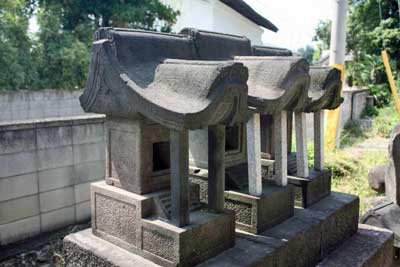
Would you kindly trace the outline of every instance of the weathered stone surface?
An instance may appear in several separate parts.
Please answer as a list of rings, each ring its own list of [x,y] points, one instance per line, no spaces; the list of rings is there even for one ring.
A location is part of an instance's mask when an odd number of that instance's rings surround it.
[[[310,67],[310,74],[311,78],[310,87],[308,93],[312,100],[309,105],[304,107],[304,112],[316,112],[322,109],[335,109],[343,102],[343,98],[339,95],[341,95],[342,82],[341,81],[341,73],[338,69],[329,67]]]
[[[384,267],[392,267],[393,261],[393,236],[391,232],[383,229],[360,224],[357,234],[351,237],[341,246],[322,261],[315,266],[317,267]]]
[[[357,233],[353,238],[361,238],[370,245],[369,252],[361,255],[357,254],[360,244],[352,241],[345,243],[344,249],[340,246],[338,251],[342,250],[355,251],[347,257],[357,257],[360,262],[367,263],[376,258],[376,251],[382,251],[389,260],[391,255],[387,245],[383,245],[391,237],[385,231],[382,236],[382,230],[372,229],[366,240],[362,229],[357,234],[358,199],[354,196],[336,193],[328,197],[318,206],[313,206],[308,210],[297,209],[294,217],[270,230],[258,235],[237,231],[235,246],[197,266],[210,267],[231,266],[235,267],[252,266],[281,267],[312,267],[332,250],[323,246],[333,244],[324,240],[325,231],[335,232],[334,225],[342,221],[341,225],[346,224],[352,230],[347,232],[346,239]],[[158,266],[154,264],[150,265],[148,261],[113,245],[92,235],[89,230],[65,237],[65,257],[67,265],[75,267],[91,266],[90,261],[96,263],[98,267],[133,266],[128,264],[133,262],[134,266]],[[345,238],[337,241],[335,248],[343,242]],[[343,217],[343,214],[351,214],[355,218]],[[328,234],[328,238],[339,238],[334,236]],[[368,238],[373,238],[374,242],[367,241]],[[381,265],[364,265],[377,267]],[[374,262],[379,263],[379,259]],[[389,267],[387,264],[382,266]],[[321,252],[321,244],[323,249]]]
[[[395,247],[400,247],[400,226],[398,222],[400,214],[400,207],[394,203],[390,201],[385,201],[385,202],[373,208],[363,215],[359,222],[370,225],[387,229],[394,233],[394,243]]]
[[[242,63],[209,61],[195,61],[201,59],[196,51],[195,44],[189,36],[156,33],[127,29],[102,28],[96,32],[93,47],[91,68],[86,88],[80,99],[84,111],[99,113],[121,117],[135,117],[138,112],[150,119],[164,126],[178,130],[187,129],[197,129],[220,123],[229,125],[235,122],[244,120],[247,107],[247,88],[246,83],[248,76],[247,70]],[[103,78],[98,77],[99,72]]]
[[[236,220],[236,228],[245,231],[256,234],[274,226],[293,216],[294,210],[294,194],[292,186],[282,187],[269,184],[265,184],[263,187],[263,194],[260,196],[254,196],[246,194],[242,192],[228,191],[225,192],[225,208],[235,212]]]
[[[64,255],[66,266],[71,267],[130,267],[134,266],[153,267],[159,267],[159,265],[153,263],[137,255],[112,244],[91,234],[91,230],[89,229],[65,237],[64,242]]]
[[[156,216],[150,216],[156,214],[154,202],[158,194],[138,195],[116,187],[107,185],[104,181],[92,184],[92,211],[93,215],[92,226],[93,234],[118,246],[164,265],[179,264],[191,266],[191,262],[200,262],[232,246],[234,241],[234,214],[213,214],[197,211],[191,212],[190,223],[185,227],[178,228],[162,220],[158,220]]]
[[[391,201],[398,205],[400,204],[400,125],[397,125],[393,130],[392,134],[389,141],[389,162],[388,167],[385,174],[385,189],[387,198]]]
[[[300,196],[296,199],[296,205],[306,208],[322,199],[330,194],[331,190],[331,173],[329,170],[325,170],[321,171],[311,170],[309,176],[305,178],[302,178],[294,176],[289,176],[288,178],[289,184],[295,186],[296,196]]]
[[[302,107],[309,101],[307,93],[310,77],[308,73],[310,67],[304,59],[295,57],[235,57],[235,62],[242,62],[249,70],[249,78],[248,82],[249,92],[248,105],[256,108],[258,112],[263,113],[272,114],[284,110],[292,110],[297,107]]]
[[[368,178],[369,186],[373,189],[378,192],[383,193],[385,192],[385,173],[388,167],[388,165],[378,165],[380,166],[376,166],[369,170],[368,174]]]
[[[93,233],[98,236],[104,239],[117,244],[127,243],[131,246],[140,247],[140,239],[141,234],[140,219],[151,214],[152,210],[152,202],[151,198],[138,195],[113,186],[106,185],[104,181],[91,184],[92,224]]]

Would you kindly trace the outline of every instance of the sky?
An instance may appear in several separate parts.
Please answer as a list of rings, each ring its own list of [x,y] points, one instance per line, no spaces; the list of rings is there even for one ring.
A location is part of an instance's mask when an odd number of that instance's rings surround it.
[[[276,33],[266,30],[263,36],[263,41],[265,45],[273,45],[288,48],[292,50],[296,50],[299,48],[304,47],[308,44],[312,44],[312,38],[314,35],[314,31],[320,20],[332,19],[332,0],[245,0],[249,5],[279,28],[279,31]]]
[[[312,43],[312,38],[314,34],[314,31],[319,21],[322,20],[331,19],[332,15],[332,0],[244,0],[260,14],[276,25],[280,30],[276,33],[266,30],[263,36],[263,41],[265,45],[272,45],[287,48],[295,51],[300,48]],[[35,33],[38,29],[36,18],[31,18],[30,31]]]

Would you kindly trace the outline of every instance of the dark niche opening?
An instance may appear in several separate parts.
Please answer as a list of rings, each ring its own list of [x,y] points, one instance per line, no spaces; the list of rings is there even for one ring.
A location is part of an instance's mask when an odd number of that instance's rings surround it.
[[[157,143],[153,143],[153,170],[154,172],[171,169],[170,168],[170,146],[169,142],[159,142]]]
[[[235,151],[239,150],[240,146],[240,126],[238,125],[233,125],[235,126],[230,126],[226,127],[226,134],[225,151],[227,152],[231,151]]]

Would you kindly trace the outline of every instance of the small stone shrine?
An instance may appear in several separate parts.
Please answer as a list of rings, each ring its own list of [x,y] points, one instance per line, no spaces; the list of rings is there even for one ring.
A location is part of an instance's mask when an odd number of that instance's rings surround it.
[[[295,116],[296,148],[295,154],[288,150],[289,159],[296,164],[288,163],[288,172],[293,176],[289,176],[289,183],[297,187],[297,190],[301,196],[301,201],[299,201],[299,205],[305,208],[317,202],[322,198],[330,194],[331,190],[331,174],[329,170],[324,169],[324,110],[329,109],[336,109],[343,101],[340,95],[342,86],[341,77],[341,72],[337,69],[326,67],[310,67],[311,84],[308,91],[311,101],[294,112]],[[306,113],[313,113],[314,125],[314,157],[313,168],[310,172],[307,158]],[[289,126],[289,134],[288,142],[291,141],[293,127]],[[287,122],[291,125],[294,121],[290,118]]]
[[[64,257],[67,267],[128,267],[132,266],[157,267],[161,266],[238,267],[248,266],[287,267],[374,266],[391,267],[393,237],[390,231],[358,224],[359,197],[330,191],[330,177],[323,168],[323,110],[337,107],[340,103],[340,84],[337,71],[330,69],[311,69],[304,59],[292,56],[289,50],[257,46],[253,47],[246,37],[189,29],[185,29],[177,35],[127,29],[103,28],[96,32],[92,50],[92,60],[86,88],[80,100],[85,112],[107,114],[107,172],[105,181],[91,184],[92,228],[64,237]],[[315,114],[316,150],[315,170],[309,171],[306,154],[305,115],[308,111]],[[296,168],[292,176],[288,176],[288,154],[291,150],[292,118],[294,112],[296,126]],[[300,188],[303,195],[303,207],[294,207],[294,187]]]

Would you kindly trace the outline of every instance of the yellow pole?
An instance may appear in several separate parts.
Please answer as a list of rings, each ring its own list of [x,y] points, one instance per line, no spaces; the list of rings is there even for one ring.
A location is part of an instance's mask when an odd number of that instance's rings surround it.
[[[383,50],[381,53],[383,61],[386,71],[387,76],[390,86],[394,101],[395,104],[398,112],[400,115],[400,102],[397,89],[395,82],[390,65],[389,60],[389,58],[386,50]]]
[[[333,110],[329,110],[326,112],[325,129],[325,148],[329,149],[333,149],[336,147],[337,139],[339,132],[338,133],[339,128],[340,112],[340,108],[338,107],[337,109]],[[335,64],[333,66],[341,71],[341,78],[342,84],[344,84],[345,76],[345,65]]]

